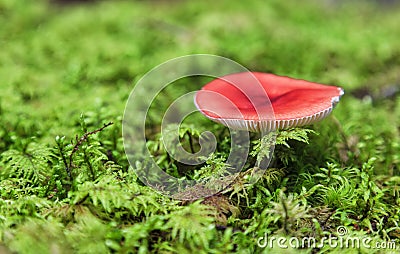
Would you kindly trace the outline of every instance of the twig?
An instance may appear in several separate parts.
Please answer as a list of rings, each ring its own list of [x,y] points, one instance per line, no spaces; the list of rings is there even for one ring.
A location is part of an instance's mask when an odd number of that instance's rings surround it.
[[[192,136],[190,132],[186,132],[186,133],[188,136],[190,148],[192,154],[194,154],[195,153],[193,145]]]
[[[77,142],[74,147],[69,157],[69,168],[72,168],[72,158],[74,154],[78,151],[80,146],[81,146],[83,142],[87,141],[87,140],[89,136],[97,133],[104,130],[104,129],[113,124],[113,122],[109,122],[102,127],[93,131],[85,133],[79,140],[77,137]]]

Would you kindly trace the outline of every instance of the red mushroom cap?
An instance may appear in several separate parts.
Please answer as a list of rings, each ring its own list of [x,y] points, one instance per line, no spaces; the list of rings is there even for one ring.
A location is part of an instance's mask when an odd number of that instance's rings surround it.
[[[195,99],[195,103],[200,112],[210,119],[223,124],[231,128],[245,130],[260,132],[306,125],[320,120],[324,118],[329,114],[344,92],[340,87],[324,85],[312,82],[264,73],[254,72],[244,72],[227,75],[214,80],[204,86],[201,90],[196,93]]]

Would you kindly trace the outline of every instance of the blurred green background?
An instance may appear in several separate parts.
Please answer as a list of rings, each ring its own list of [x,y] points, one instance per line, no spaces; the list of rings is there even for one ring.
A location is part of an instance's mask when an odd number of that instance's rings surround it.
[[[169,59],[187,54],[200,53],[215,54],[230,58],[255,71],[269,72],[345,87],[346,97],[385,96],[390,91],[398,89],[400,57],[399,6],[389,1],[301,1],[245,1],[134,1],[26,1],[0,0],[0,7],[0,64],[0,78],[2,115],[17,114],[36,119],[38,124],[50,137],[68,130],[68,122],[81,112],[97,110],[103,106],[113,112],[122,112],[125,101],[136,81],[153,67]],[[63,122],[49,121],[49,117],[54,117]]]

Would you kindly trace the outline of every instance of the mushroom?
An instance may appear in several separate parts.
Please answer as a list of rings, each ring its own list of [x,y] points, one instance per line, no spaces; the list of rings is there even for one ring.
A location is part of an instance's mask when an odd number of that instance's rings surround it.
[[[267,132],[310,124],[321,120],[330,114],[332,110],[344,93],[342,88],[334,86],[330,86],[293,78],[258,72],[241,72],[227,75],[216,79],[207,84],[195,94],[195,105],[203,115],[212,120],[223,124],[235,130],[245,130],[255,132]],[[258,80],[257,85],[253,81]]]

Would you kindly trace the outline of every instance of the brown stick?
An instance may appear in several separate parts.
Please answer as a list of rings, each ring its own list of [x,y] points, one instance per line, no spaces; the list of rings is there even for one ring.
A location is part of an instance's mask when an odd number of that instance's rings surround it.
[[[78,141],[78,136],[77,138],[77,142],[74,147],[69,157],[69,168],[72,168],[72,158],[74,154],[78,151],[80,146],[81,146],[83,142],[87,140],[89,136],[97,133],[103,130],[109,126],[113,124],[113,122],[109,122],[102,127],[93,131],[85,133]]]

